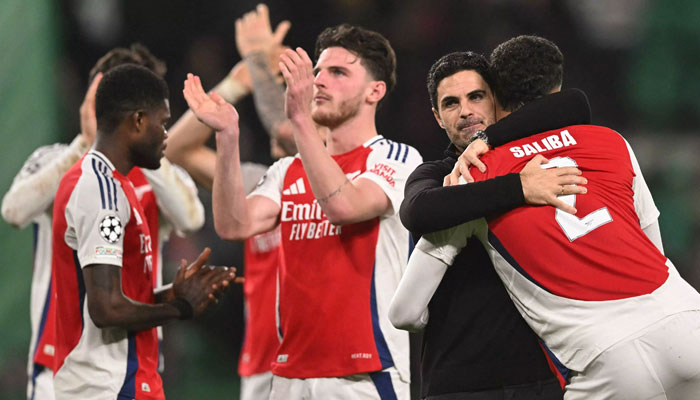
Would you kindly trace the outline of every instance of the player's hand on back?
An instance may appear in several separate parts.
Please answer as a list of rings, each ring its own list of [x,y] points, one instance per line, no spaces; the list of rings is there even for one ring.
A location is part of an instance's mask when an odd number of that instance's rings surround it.
[[[489,146],[482,139],[476,139],[471,143],[459,157],[451,173],[445,176],[443,186],[451,186],[460,184],[459,180],[460,176],[468,183],[475,182],[469,171],[470,166],[474,166],[482,172],[486,172],[486,166],[478,159],[484,154],[489,151]]]
[[[188,74],[187,79],[184,84],[183,94],[191,110],[201,122],[218,132],[223,132],[238,135],[238,114],[235,108],[227,102],[218,94],[214,92],[207,94],[203,89],[200,78],[192,74]]]
[[[193,315],[198,315],[219,298],[230,285],[235,282],[243,282],[240,278],[236,278],[236,269],[229,267],[216,267],[205,265],[211,252],[207,247],[198,257],[195,261],[188,265],[186,260],[182,260],[181,265],[174,280],[172,289],[174,298],[186,301],[192,307]]]
[[[520,173],[521,180],[525,202],[531,205],[551,205],[571,214],[575,214],[577,210],[572,206],[561,200],[559,196],[575,194],[585,194],[588,190],[583,185],[587,184],[587,179],[581,176],[582,171],[575,167],[564,167],[544,169],[542,166],[548,163],[547,159],[541,155],[536,155],[533,159],[528,162],[523,168]]]

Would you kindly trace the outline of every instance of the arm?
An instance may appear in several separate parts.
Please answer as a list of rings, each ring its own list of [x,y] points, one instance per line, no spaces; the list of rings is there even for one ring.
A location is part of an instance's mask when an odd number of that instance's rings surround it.
[[[262,196],[252,196],[247,200],[243,184],[238,141],[239,137],[238,122],[238,114],[232,106],[215,93],[208,95],[204,92],[198,77],[189,74],[183,93],[194,115],[216,131],[217,152],[216,152],[212,203],[214,215],[215,229],[222,238],[228,240],[243,240],[255,234],[267,231],[276,226],[280,208],[275,202]]]
[[[205,145],[212,133],[212,129],[205,124],[199,121],[192,111],[188,109],[178,120],[168,132],[167,146],[165,151],[165,155],[169,161],[182,167],[189,173],[194,180],[208,190],[212,189],[215,166],[216,152]],[[230,103],[234,103],[250,92],[248,70],[242,61],[236,65],[225,79],[214,88],[214,92],[218,93]]]
[[[204,223],[204,208],[197,195],[197,190],[194,183],[187,173],[178,167],[170,163],[167,159],[163,158],[159,169],[155,170],[142,169],[142,170],[152,187],[155,194],[160,213],[167,219],[178,232],[187,233],[197,231]]]
[[[28,159],[14,179],[9,191],[5,195],[2,202],[2,216],[7,222],[16,227],[23,228],[39,215],[49,209],[53,201],[61,179],[67,170],[84,155],[93,143],[96,133],[96,119],[94,115],[94,101],[97,88],[103,76],[99,72],[90,84],[80,108],[81,131],[69,146],[59,145],[48,146],[37,149]]]
[[[9,190],[5,195],[2,202],[2,216],[10,224],[18,228],[22,228],[26,226],[35,218],[44,212],[49,212],[61,179],[67,170],[88,150],[90,145],[80,133],[69,146],[58,144],[37,149],[27,160],[22,168],[15,177]]]
[[[332,224],[341,225],[363,221],[388,213],[392,208],[392,202],[379,185],[368,179],[357,179],[350,181],[335,161],[331,158],[318,134],[311,116],[310,108],[313,94],[314,77],[311,60],[303,49],[299,48],[295,51],[287,49],[280,58],[280,68],[287,84],[286,101],[286,110],[293,127],[294,138],[313,192],[328,219]]]
[[[185,261],[178,271],[170,297],[170,301],[166,303],[150,304],[142,303],[132,300],[124,295],[121,285],[121,267],[107,264],[93,264],[85,266],[83,270],[90,317],[98,328],[119,328],[131,331],[138,331],[152,328],[176,319],[186,319],[199,314],[214,301],[216,293],[227,287],[236,274],[227,268],[202,268],[209,255],[207,248],[196,261],[188,266]]]
[[[643,231],[662,254],[664,253],[658,220],[660,213],[656,206],[650,191],[646,183],[635,155],[629,143],[625,140],[633,170],[635,175],[632,183],[634,203],[635,210],[638,216],[640,225]]]
[[[236,43],[239,54],[244,59],[249,70],[253,88],[253,98],[258,115],[260,119],[271,138],[281,146],[285,154],[292,155],[297,152],[293,138],[288,133],[289,129],[284,110],[284,89],[278,79],[279,73],[278,64],[279,56],[283,48],[282,42],[291,25],[289,21],[282,21],[272,32],[267,5],[259,4],[255,10],[247,13],[241,18],[236,20]]]
[[[388,315],[390,321],[396,328],[411,331],[420,331],[427,325],[429,316],[428,305],[449,266],[439,259],[431,256],[419,249],[415,249],[411,255],[405,272],[392,299]]]
[[[518,174],[510,174],[482,182],[446,187],[442,187],[444,174],[451,169],[447,161],[438,161],[425,163],[419,166],[409,177],[405,189],[405,197],[400,209],[400,216],[403,224],[409,231],[421,234],[437,231],[458,225],[478,218],[501,214],[525,204],[521,182]]]

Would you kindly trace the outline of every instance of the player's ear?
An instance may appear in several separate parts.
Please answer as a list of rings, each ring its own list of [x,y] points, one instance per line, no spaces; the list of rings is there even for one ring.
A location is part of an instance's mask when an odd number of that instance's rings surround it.
[[[366,98],[367,101],[372,104],[377,104],[386,94],[386,83],[383,81],[371,81],[368,88],[368,94]]]
[[[439,125],[442,129],[446,129],[445,128],[442,121],[438,111],[434,108],[431,108],[431,109],[436,120]]]
[[[138,110],[131,113],[129,117],[132,124],[133,124],[134,130],[141,132],[145,131],[148,124],[148,114],[143,110]]]

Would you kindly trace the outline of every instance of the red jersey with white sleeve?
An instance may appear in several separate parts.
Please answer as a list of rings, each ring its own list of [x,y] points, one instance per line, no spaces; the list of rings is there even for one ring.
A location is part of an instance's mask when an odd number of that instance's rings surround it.
[[[478,181],[518,171],[537,153],[551,160],[542,167],[577,166],[588,180],[587,194],[561,196],[563,200],[577,208],[577,215],[571,215],[551,207],[524,206],[488,221],[488,232],[463,225],[428,238],[433,243],[450,243],[440,248],[428,249],[421,243],[418,247],[448,263],[453,259],[455,250],[463,247],[470,231],[484,241],[497,271],[517,307],[534,332],[543,339],[547,347],[565,368],[581,371],[604,350],[648,326],[678,312],[700,309],[700,295],[681,278],[673,265],[641,230],[656,221],[658,214],[631,148],[619,134],[605,127],[578,125],[538,134],[496,148],[482,158],[487,167],[485,175],[472,168],[472,175]]]
[[[94,264],[108,264],[122,268],[122,290],[127,297],[143,303],[153,303],[153,258],[150,232],[144,214],[131,182],[116,170],[103,154],[92,150],[69,170],[61,181],[54,204],[53,253],[52,279],[56,294],[56,337],[56,352],[54,386],[57,399],[78,398],[112,399],[116,397],[140,399],[164,399],[161,379],[157,372],[158,358],[158,340],[155,328],[136,332],[115,328],[101,329],[95,326],[88,312],[82,268]]]
[[[363,222],[341,226],[331,225],[315,198],[299,156],[281,159],[272,166],[251,196],[264,195],[280,205],[281,244],[279,296],[279,333],[282,339],[272,371],[276,375],[289,378],[339,377],[375,371],[395,366],[404,381],[408,382],[409,347],[407,332],[395,329],[388,319],[389,304],[405,268],[409,251],[409,234],[401,224],[398,215],[406,178],[422,160],[420,154],[412,147],[376,136],[354,150],[332,157],[350,180],[369,179],[381,187],[393,206],[383,215]]]
[[[245,280],[243,286],[245,302],[245,334],[238,365],[238,372],[241,377],[245,377],[270,371],[280,342],[276,327],[276,310],[277,281],[279,261],[280,229],[278,227],[271,231],[254,236],[245,241],[244,256],[244,268]]]

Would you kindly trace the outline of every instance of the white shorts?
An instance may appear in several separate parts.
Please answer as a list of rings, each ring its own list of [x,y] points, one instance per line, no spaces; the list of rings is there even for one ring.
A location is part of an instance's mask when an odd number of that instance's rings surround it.
[[[569,383],[565,389],[564,400],[601,400],[605,399],[624,400],[693,400],[700,399],[700,311],[687,311],[672,315],[656,323],[630,338],[613,346],[601,354],[582,372],[573,372]]]
[[[240,400],[252,400],[269,399],[272,385],[272,372],[266,372],[264,373],[256,374],[246,377],[241,377],[241,383]]]
[[[401,380],[395,367],[376,372],[352,375],[343,377],[296,379],[273,376],[270,400],[343,400],[347,399],[360,400],[410,400],[410,383]]]
[[[32,400],[54,400],[55,398],[53,383],[53,372],[51,369],[39,366],[34,364],[35,373],[29,377],[29,380],[27,390],[27,399]]]

